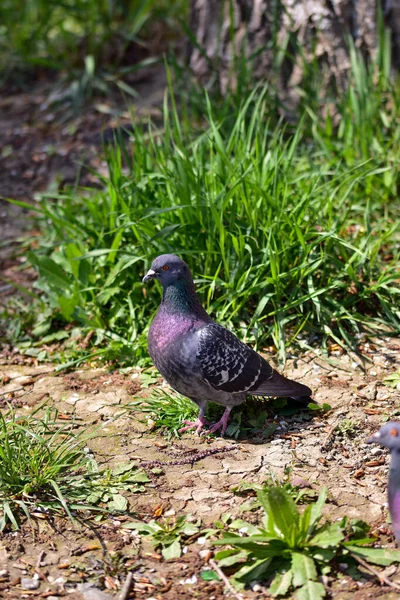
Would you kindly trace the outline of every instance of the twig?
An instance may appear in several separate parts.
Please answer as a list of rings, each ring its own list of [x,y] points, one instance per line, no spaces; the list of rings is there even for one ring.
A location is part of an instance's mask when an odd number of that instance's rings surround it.
[[[36,564],[36,570],[41,568],[41,563],[43,559],[46,554],[47,553],[43,550],[42,550],[39,555]]]
[[[384,583],[390,587],[395,589],[400,590],[400,585],[392,581],[387,577],[383,574],[376,570],[372,567],[365,561],[361,558],[352,553],[351,552],[351,556],[373,575],[377,578],[381,584]]]
[[[217,573],[221,579],[225,584],[229,592],[232,596],[238,600],[243,600],[244,596],[243,595],[238,593],[233,587],[229,580],[215,561],[216,560],[210,558],[209,563],[212,567]]]
[[[133,575],[132,572],[128,572],[128,574],[121,592],[119,596],[119,600],[127,600],[128,596],[129,596],[132,584],[133,579]]]
[[[325,449],[328,445],[330,442],[332,436],[339,422],[339,418],[337,418],[331,426],[325,438],[325,439],[321,445],[321,449]]]

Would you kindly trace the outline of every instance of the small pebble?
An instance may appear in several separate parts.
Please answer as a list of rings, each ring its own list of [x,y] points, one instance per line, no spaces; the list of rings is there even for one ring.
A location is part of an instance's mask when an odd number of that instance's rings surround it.
[[[4,577],[8,576],[9,573],[8,572],[6,569],[2,569],[1,571],[0,569],[0,577]]]
[[[253,592],[258,592],[262,590],[262,588],[260,584],[256,582],[250,582],[250,586]]]
[[[35,590],[39,588],[40,584],[39,580],[38,579],[30,578],[21,578],[21,587],[26,590]]]
[[[195,574],[190,577],[184,580],[180,580],[180,584],[182,585],[186,585],[187,584],[192,585],[196,583],[197,583],[197,577]]]
[[[383,453],[383,452],[382,448],[376,447],[371,449],[370,454],[375,455],[379,455]]]
[[[206,537],[202,536],[204,537],[200,537],[197,539],[197,543],[200,545],[204,545],[206,542]]]

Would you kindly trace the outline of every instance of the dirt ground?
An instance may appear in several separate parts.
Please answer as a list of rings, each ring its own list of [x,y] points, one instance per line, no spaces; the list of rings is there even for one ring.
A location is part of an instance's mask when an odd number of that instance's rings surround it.
[[[316,402],[330,404],[333,410],[306,420],[301,414],[283,418],[272,416],[265,425],[274,420],[279,427],[267,441],[260,436],[239,441],[214,437],[198,437],[190,433],[169,441],[159,433],[155,433],[143,415],[123,412],[122,406],[149,393],[142,385],[139,371],[124,375],[100,369],[83,368],[69,374],[55,373],[52,365],[39,365],[7,347],[0,354],[0,407],[10,402],[23,416],[45,401],[86,427],[101,425],[101,434],[88,445],[99,463],[113,465],[132,460],[145,469],[156,463],[161,470],[144,492],[130,496],[130,506],[137,518],[147,521],[157,515],[191,514],[205,527],[227,513],[237,516],[243,499],[232,490],[240,482],[263,482],[271,476],[282,477],[286,467],[292,467],[291,479],[318,491],[327,484],[331,495],[325,511],[331,520],[345,516],[365,519],[390,547],[394,544],[387,518],[386,491],[388,456],[386,451],[365,444],[366,438],[386,420],[399,414],[400,393],[381,384],[386,375],[400,368],[400,340],[386,338],[364,346],[365,362],[333,352],[329,361],[310,353],[290,359],[285,374],[310,386]],[[150,544],[122,527],[124,519],[120,517],[89,528],[77,528],[67,519],[38,519],[35,535],[27,524],[19,532],[7,532],[0,535],[0,598],[69,598],[73,600],[100,600],[119,596],[127,571],[133,571],[133,582],[129,598],[172,600],[177,598],[219,600],[226,596],[223,583],[202,581],[200,574],[210,556],[210,546],[194,536],[181,558],[166,562]],[[3,161],[0,195],[32,202],[37,192],[75,180],[78,160],[101,169],[101,130],[116,125],[114,114],[104,115],[93,106],[75,122],[63,128],[42,109],[46,96],[39,86],[35,93],[8,97],[0,100],[0,151]],[[21,256],[16,262],[13,254],[19,237],[27,226],[26,212],[1,202],[0,215],[4,242],[0,250],[0,267],[6,276],[0,286],[3,296],[13,292],[8,282],[19,276]],[[379,598],[389,600],[399,595],[366,572],[362,579],[355,581],[345,574],[339,580],[327,580],[329,594],[337,600]],[[264,588],[257,586],[242,593],[242,599],[268,598]],[[36,589],[23,589],[22,578],[34,578],[39,584]],[[155,107],[162,96],[163,82],[153,89]],[[390,569],[391,580],[400,582],[400,572]],[[90,172],[82,170],[84,184],[90,184]]]

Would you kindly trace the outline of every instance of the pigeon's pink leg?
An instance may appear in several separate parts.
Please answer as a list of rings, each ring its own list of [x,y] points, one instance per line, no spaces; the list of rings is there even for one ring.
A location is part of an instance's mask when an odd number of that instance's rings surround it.
[[[191,429],[196,429],[196,433],[199,434],[204,426],[208,424],[204,416],[205,410],[205,408],[201,408],[200,411],[197,421],[190,421],[184,420],[184,422],[187,426],[180,429],[179,428],[179,433],[181,433]]]
[[[232,409],[231,407],[227,407],[224,412],[220,420],[216,423],[209,429],[207,433],[214,433],[220,429],[221,427],[221,436],[223,437],[227,428],[230,416],[230,413]]]

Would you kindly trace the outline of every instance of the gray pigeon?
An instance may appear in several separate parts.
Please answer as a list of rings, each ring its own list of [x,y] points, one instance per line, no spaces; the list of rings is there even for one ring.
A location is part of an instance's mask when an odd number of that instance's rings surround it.
[[[292,397],[306,406],[310,400],[311,390],[304,385],[285,378],[273,369],[260,355],[238,339],[233,333],[213,321],[201,305],[196,293],[191,272],[185,262],[176,255],[164,254],[156,258],[142,282],[157,278],[163,286],[162,301],[150,328],[148,339],[149,352],[157,368],[173,389],[188,397],[200,407],[199,419],[195,422],[185,421],[186,425],[181,431],[195,428],[198,434],[206,423],[205,412],[209,401],[215,402],[226,407],[221,419],[210,428],[208,432],[213,433],[221,429],[221,436],[225,433],[232,408],[243,403],[248,395]]]
[[[391,462],[389,474],[388,491],[388,496],[389,510],[391,517],[393,531],[398,544],[400,544],[400,422],[389,422],[382,426],[380,430],[371,436],[366,443],[377,443],[389,449],[391,454]]]

